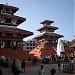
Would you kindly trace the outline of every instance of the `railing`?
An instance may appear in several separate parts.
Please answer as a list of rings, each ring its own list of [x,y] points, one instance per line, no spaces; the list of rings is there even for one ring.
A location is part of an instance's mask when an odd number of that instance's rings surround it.
[[[75,70],[75,63],[71,62],[67,62],[63,63],[63,70]]]

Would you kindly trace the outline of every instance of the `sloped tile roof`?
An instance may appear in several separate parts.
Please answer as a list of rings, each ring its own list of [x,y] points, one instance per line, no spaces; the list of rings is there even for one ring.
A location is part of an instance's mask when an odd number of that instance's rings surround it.
[[[34,39],[40,38],[44,36],[55,36],[62,37],[64,36],[59,34],[53,33],[43,33],[45,34],[41,34],[33,38],[33,39],[36,38]]]
[[[57,28],[58,30],[58,27],[50,26],[44,26],[36,30],[39,31],[45,28],[46,27],[50,29],[56,30]]]
[[[27,34],[31,34],[32,35],[34,33],[26,30],[25,30],[17,28],[12,28],[4,27],[0,27],[0,32],[13,33],[18,33]]]

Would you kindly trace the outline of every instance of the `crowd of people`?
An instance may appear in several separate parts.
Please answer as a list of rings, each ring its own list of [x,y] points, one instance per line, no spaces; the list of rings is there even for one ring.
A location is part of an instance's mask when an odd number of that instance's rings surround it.
[[[2,68],[1,70],[2,67],[9,68],[9,65],[11,64],[11,67],[10,65],[12,72],[12,74],[15,75],[19,75],[21,73],[25,72],[25,60],[20,61],[20,60],[16,58],[17,59],[15,59],[11,62],[13,63],[10,63],[11,61],[10,59],[3,56],[1,56],[0,59],[0,75],[2,75]]]
[[[59,72],[61,70],[61,66],[62,62],[66,62],[64,61],[68,62],[66,61],[72,61],[74,57],[75,56],[71,55],[66,54],[68,55],[63,55],[63,57],[57,57],[56,55],[52,55],[48,58],[49,57],[42,57],[41,62],[43,64],[49,64],[50,61],[56,63],[57,63]],[[11,68],[13,75],[19,75],[21,73],[25,72],[26,63],[25,62],[27,61],[23,60],[20,60],[16,58],[16,59],[12,61],[11,66]],[[8,68],[10,63],[9,62],[11,61],[9,57],[5,58],[6,57],[2,56],[0,58],[0,67],[2,66],[3,67],[7,67]],[[38,75],[46,75],[46,73],[43,65],[41,65],[41,67],[38,71]],[[38,61],[40,60],[35,57],[32,59],[29,58],[29,61],[32,61],[32,64],[35,65],[36,65],[36,61],[37,62],[41,63]],[[56,70],[55,69],[51,69],[50,73],[52,74],[50,75],[54,75],[56,72]],[[0,75],[2,75],[2,72],[1,67],[0,70]]]
[[[25,60],[20,61],[20,60],[16,58],[16,59],[12,61],[11,66],[11,70],[13,75],[19,75],[21,73],[25,72],[25,68],[26,64],[25,65]],[[2,58],[0,58],[0,75],[2,75],[2,71],[1,67],[4,67],[9,68],[9,65],[10,59],[5,58],[7,59],[4,58],[6,57],[2,56]],[[46,73],[43,65],[41,65],[41,67],[38,71],[38,75],[46,75]],[[36,64],[37,60],[38,62],[37,58],[34,57],[32,61],[33,64]],[[53,71],[49,71],[51,72],[51,75],[53,75],[52,72]]]

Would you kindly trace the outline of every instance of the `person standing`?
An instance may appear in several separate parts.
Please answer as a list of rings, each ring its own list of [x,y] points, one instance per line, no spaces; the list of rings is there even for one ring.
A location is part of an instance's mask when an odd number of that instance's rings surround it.
[[[43,65],[41,65],[41,67],[39,71],[38,70],[38,75],[46,75],[46,73]]]
[[[15,63],[16,61],[15,59],[12,63],[11,67],[13,75],[14,73],[14,75],[18,75],[22,72],[16,67]]]
[[[60,71],[61,65],[61,58],[58,58],[57,63],[59,71]]]
[[[50,73],[52,74],[50,75],[55,75],[56,74],[56,70],[55,69],[51,69]]]
[[[23,59],[21,64],[23,72],[25,72],[25,59],[24,61]]]
[[[2,75],[2,71],[1,66],[0,64],[0,75]]]
[[[0,75],[2,75],[2,70],[0,68]]]

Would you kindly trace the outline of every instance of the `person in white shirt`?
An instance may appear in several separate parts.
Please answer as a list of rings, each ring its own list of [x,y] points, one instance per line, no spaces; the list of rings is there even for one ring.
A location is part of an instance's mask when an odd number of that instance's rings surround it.
[[[41,65],[41,67],[39,71],[38,70],[38,75],[46,75],[46,73],[43,65]]]

